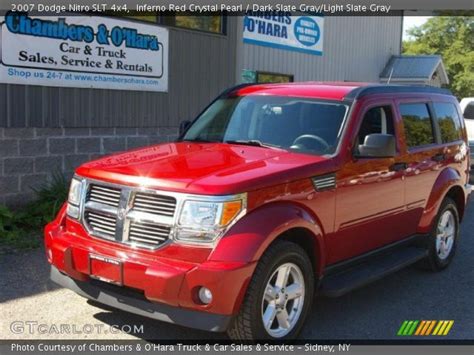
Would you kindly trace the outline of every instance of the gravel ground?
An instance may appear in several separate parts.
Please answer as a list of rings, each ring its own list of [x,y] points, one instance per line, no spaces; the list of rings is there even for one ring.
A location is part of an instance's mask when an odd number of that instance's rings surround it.
[[[451,266],[441,273],[424,272],[411,267],[342,297],[333,299],[317,297],[310,315],[301,335],[302,339],[372,339],[396,339],[396,333],[402,321],[422,319],[437,320],[454,320],[455,324],[446,339],[457,339],[474,340],[474,201],[467,208],[456,256]],[[69,290],[59,288],[48,281],[49,268],[42,249],[15,255],[0,255],[0,339],[133,339],[137,338],[170,340],[203,339],[226,339],[225,335],[193,330],[152,320],[117,310],[100,308]],[[18,321],[31,323],[17,323],[15,332],[11,330],[11,324]],[[24,324],[24,331],[18,328],[18,324]],[[28,324],[36,331],[30,333]],[[61,325],[63,325],[63,334],[59,334]],[[121,332],[109,326],[119,327]],[[64,325],[71,327],[68,332]]]

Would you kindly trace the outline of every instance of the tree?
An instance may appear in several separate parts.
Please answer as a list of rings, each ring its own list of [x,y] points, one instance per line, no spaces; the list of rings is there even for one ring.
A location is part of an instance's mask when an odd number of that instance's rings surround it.
[[[420,26],[411,29],[407,32],[413,39],[403,42],[403,54],[418,55],[437,54],[441,55],[450,81],[449,87],[458,98],[474,96],[474,16],[438,16],[429,19],[426,23]]]

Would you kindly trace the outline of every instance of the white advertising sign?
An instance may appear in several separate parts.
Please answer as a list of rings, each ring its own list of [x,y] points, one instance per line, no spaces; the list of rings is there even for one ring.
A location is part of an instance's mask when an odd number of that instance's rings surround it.
[[[168,92],[168,63],[169,37],[168,30],[161,27],[113,18],[90,16],[31,16],[25,13],[8,12],[4,17],[1,24],[1,44],[0,82],[18,84],[70,87],[97,88],[124,90],[151,91]]]
[[[293,51],[295,51],[317,55],[323,55],[323,38],[324,18],[320,16],[292,16],[291,13],[279,12],[255,12],[249,11],[244,18],[243,41],[246,43]]]

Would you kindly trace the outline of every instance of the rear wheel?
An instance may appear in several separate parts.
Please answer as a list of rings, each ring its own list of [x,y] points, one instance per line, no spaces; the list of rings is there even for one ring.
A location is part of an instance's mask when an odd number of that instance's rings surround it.
[[[277,241],[269,247],[262,257],[258,264],[248,288],[247,293],[239,312],[227,333],[233,340],[284,340],[293,339],[300,331],[312,303],[314,286],[314,274],[311,262],[305,251],[296,244],[286,241]]]
[[[456,204],[451,198],[445,198],[442,203],[433,227],[428,243],[428,249],[429,253],[426,259],[422,261],[421,267],[435,271],[439,271],[447,267],[454,257],[459,231],[459,216]]]

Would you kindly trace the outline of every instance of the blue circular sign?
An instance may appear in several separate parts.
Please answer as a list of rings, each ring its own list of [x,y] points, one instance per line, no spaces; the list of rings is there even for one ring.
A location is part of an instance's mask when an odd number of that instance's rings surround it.
[[[301,17],[295,21],[294,28],[294,33],[297,40],[302,44],[309,47],[317,44],[320,38],[320,29],[317,23],[310,17]]]

